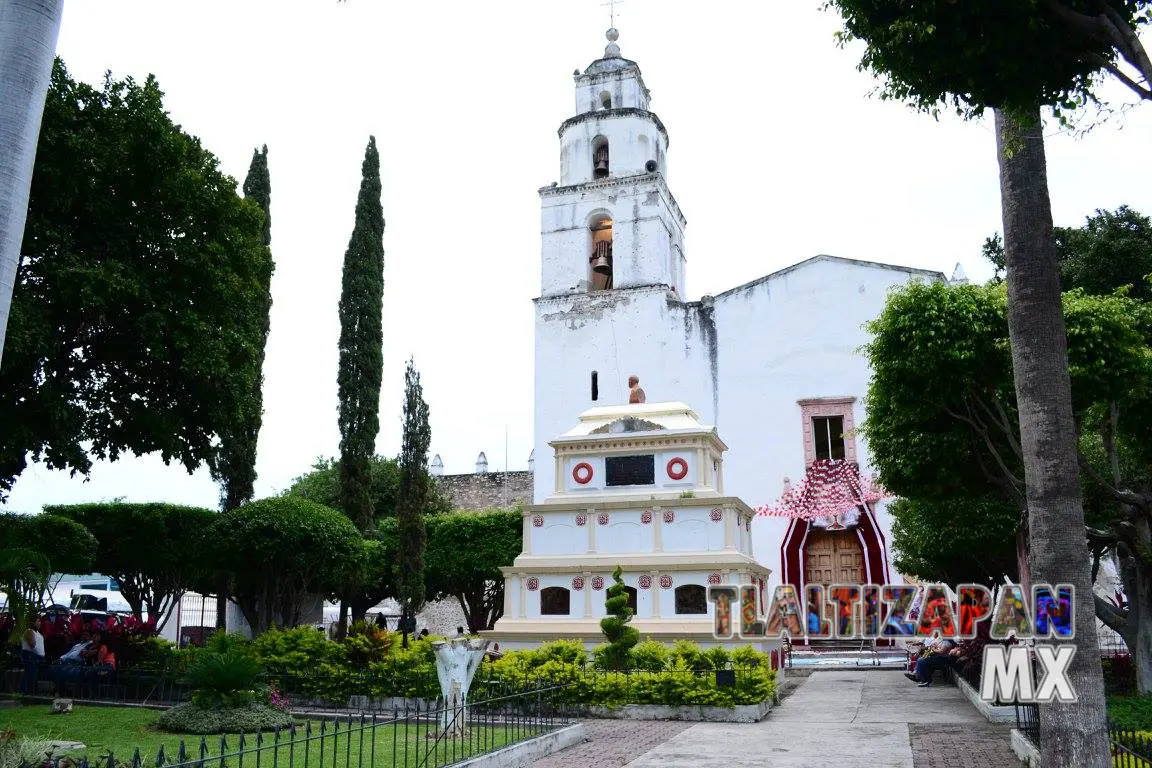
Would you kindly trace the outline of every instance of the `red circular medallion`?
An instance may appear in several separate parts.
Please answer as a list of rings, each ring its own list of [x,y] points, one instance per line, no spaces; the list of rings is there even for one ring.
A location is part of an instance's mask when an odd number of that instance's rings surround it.
[[[593,476],[593,468],[588,462],[581,462],[574,467],[572,471],[572,477],[575,482],[582,485],[588,484],[591,480]]]
[[[673,480],[682,480],[688,475],[688,463],[684,458],[676,457],[668,461],[666,468],[667,475]]]

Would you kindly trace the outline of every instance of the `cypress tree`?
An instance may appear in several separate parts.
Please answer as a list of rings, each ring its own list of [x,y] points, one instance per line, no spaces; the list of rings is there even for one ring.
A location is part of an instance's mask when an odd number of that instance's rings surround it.
[[[420,377],[411,358],[406,366],[403,441],[400,462],[401,476],[397,504],[397,519],[399,531],[397,590],[401,609],[402,645],[407,648],[411,619],[422,609],[425,599],[424,568],[424,555],[427,537],[423,514],[428,492],[427,457],[430,441],[429,408],[423,398]]]
[[[243,184],[243,192],[246,199],[255,202],[263,211],[263,244],[268,251],[267,267],[257,276],[261,283],[259,305],[243,308],[252,315],[252,322],[259,336],[259,343],[255,353],[252,393],[245,412],[239,415],[232,429],[221,436],[221,452],[216,474],[221,486],[221,509],[229,512],[254,498],[258,436],[262,425],[262,373],[270,324],[271,295],[270,286],[274,267],[270,251],[271,234],[270,219],[270,177],[268,165],[268,149],[265,144],[260,150],[254,150],[248,173]],[[225,582],[217,599],[217,626],[225,627],[227,583]]]
[[[255,468],[258,436],[262,423],[262,372],[270,324],[272,260],[269,250],[268,268],[257,277],[261,280],[260,302],[257,306],[244,308],[252,314],[252,320],[259,337],[259,344],[256,350],[252,383],[252,395],[245,412],[239,416],[234,428],[222,437],[218,474],[221,484],[221,506],[224,511],[231,511],[254,497]],[[244,197],[259,205],[264,214],[263,241],[266,248],[270,248],[270,179],[268,165],[268,152],[266,144],[259,150],[255,150],[243,186]]]
[[[339,475],[343,511],[363,534],[373,530],[373,505],[370,493],[370,462],[375,452],[375,443],[379,429],[379,405],[383,364],[382,341],[382,305],[384,254],[383,245],[384,220],[382,211],[379,157],[374,137],[369,138],[362,167],[362,178],[355,214],[355,224],[344,259],[341,296],[339,304],[340,323],[338,384],[340,447]]]

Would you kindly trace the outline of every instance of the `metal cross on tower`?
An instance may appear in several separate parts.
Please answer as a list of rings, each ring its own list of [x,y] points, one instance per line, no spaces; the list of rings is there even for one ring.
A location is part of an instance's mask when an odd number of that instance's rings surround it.
[[[610,8],[610,26],[615,29],[615,6],[624,2],[626,0],[610,0],[601,4],[602,6],[606,6]]]

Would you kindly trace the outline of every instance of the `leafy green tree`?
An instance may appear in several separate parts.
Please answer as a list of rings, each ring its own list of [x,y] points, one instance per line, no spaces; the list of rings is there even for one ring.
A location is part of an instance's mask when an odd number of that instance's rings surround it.
[[[881,482],[890,490],[915,502],[896,509],[897,521],[915,536],[926,535],[950,504],[972,504],[974,518],[992,527],[1008,524],[982,500],[997,497],[1023,514],[1028,508],[1019,425],[1008,346],[1005,289],[1001,285],[951,287],[939,284],[910,286],[892,293],[881,316],[868,326],[873,338],[865,348],[874,373],[868,392],[869,411],[863,427]],[[1077,481],[1083,486],[1088,529],[1096,556],[1112,550],[1121,554],[1121,574],[1132,607],[1123,611],[1102,600],[1095,600],[1096,616],[1123,635],[1137,661],[1139,684],[1152,691],[1152,656],[1143,637],[1152,638],[1152,606],[1142,609],[1143,601],[1152,600],[1152,590],[1143,563],[1152,541],[1145,533],[1152,516],[1152,449],[1145,437],[1152,426],[1152,305],[1121,295],[1093,296],[1076,289],[1063,294],[1072,406],[1079,435]],[[984,546],[960,525],[950,535],[959,549]],[[919,568],[947,570],[946,549],[935,562],[926,553]],[[896,548],[908,547],[912,559],[926,551],[904,539]]]
[[[972,0],[962,3],[945,0],[894,3],[889,0],[829,0],[824,5],[839,11],[844,23],[841,44],[860,39],[866,47],[859,67],[882,77],[881,98],[904,101],[921,110],[934,112],[942,102],[968,118],[990,108],[1028,111],[1041,104],[1067,110],[1096,99],[1092,90],[1099,85],[1099,72],[1108,71],[1143,99],[1152,98],[1152,63],[1138,36],[1139,28],[1152,20],[1149,0]]]
[[[265,270],[258,275],[262,288],[252,304],[244,309],[252,314],[251,322],[259,325],[259,343],[254,375],[251,381],[252,392],[237,420],[224,426],[221,436],[221,453],[216,475],[221,485],[221,507],[225,510],[234,509],[253,498],[256,472],[257,443],[263,415],[262,399],[263,377],[262,372],[268,335],[270,327],[272,260],[268,259]],[[271,241],[270,216],[270,179],[268,165],[268,152],[266,144],[261,150],[255,150],[243,188],[245,198],[259,204],[264,216],[262,240],[265,247],[269,249]]]
[[[289,496],[258,500],[217,516],[209,531],[216,566],[230,570],[231,598],[239,607],[254,633],[259,634],[274,626],[291,627],[299,623],[302,600],[309,595],[334,593],[346,582],[349,568],[355,568],[362,553],[362,539],[354,525],[340,512],[306,500]]]
[[[1109,71],[1145,99],[1152,95],[1152,65],[1135,29],[1152,19],[1149,0],[931,0],[894,3],[889,0],[827,0],[844,18],[843,40],[862,39],[866,46],[861,65],[883,79],[883,94],[932,112],[945,103],[967,117],[994,108],[1007,267],[1009,336],[1019,420],[1020,453],[1026,476],[1030,574],[1039,582],[1073,584],[1076,590],[1075,641],[1085,652],[1076,654],[1067,672],[1080,695],[1075,702],[1048,704],[1041,718],[1042,759],[1048,763],[1103,768],[1107,759],[1103,680],[1088,601],[1092,591],[1088,546],[1080,531],[1084,523],[1083,501],[1077,475],[1076,427],[1065,360],[1068,345],[1063,318],[1041,114],[1044,105],[1064,112],[1091,98],[1100,72]],[[1137,79],[1120,68],[1126,63]]]
[[[309,472],[295,478],[283,494],[298,496],[343,511],[340,487],[339,467],[337,460],[330,458],[318,458]],[[398,460],[375,455],[369,463],[369,493],[372,501],[374,526],[379,527],[383,520],[396,517],[401,474]],[[427,480],[427,499],[424,509],[425,516],[452,511],[451,500],[443,493],[433,477],[429,476]]]
[[[401,481],[397,507],[398,536],[397,581],[397,598],[401,605],[403,636],[403,648],[408,646],[408,621],[422,609],[425,601],[425,567],[424,558],[427,539],[427,533],[423,515],[428,485],[427,458],[431,435],[429,421],[429,408],[423,397],[420,376],[410,358],[405,370],[405,401],[403,411],[404,422],[400,463]]]
[[[460,512],[427,518],[427,547],[425,557],[425,581],[427,594],[437,599],[452,596],[457,599],[464,613],[471,634],[492,628],[503,614],[504,592],[504,578],[500,568],[510,566],[523,549],[523,512],[518,508]]]
[[[338,390],[339,404],[341,507],[361,532],[370,532],[373,522],[373,506],[369,488],[370,462],[375,453],[375,443],[379,430],[379,405],[383,363],[382,308],[384,258],[383,243],[384,221],[382,210],[379,157],[374,137],[370,137],[366,150],[353,232],[344,259],[342,290],[339,307],[340,321]]]
[[[631,650],[639,641],[639,631],[629,625],[634,613],[628,604],[628,595],[622,577],[622,569],[618,564],[613,573],[613,584],[608,588],[605,606],[608,615],[600,621],[602,631],[608,641],[608,646],[604,648],[600,657],[608,668],[614,670],[624,670],[628,668]]]
[[[887,508],[893,519],[892,531],[893,563],[898,571],[924,581],[954,584],[975,582],[991,586],[1001,583],[1004,576],[1018,578],[1016,539],[1019,511],[1012,503],[996,496],[983,499],[951,498],[946,500],[898,499]]]
[[[30,625],[37,612],[51,597],[52,574],[58,570],[73,570],[85,573],[94,564],[97,541],[87,529],[72,520],[51,514],[27,515],[8,513],[0,515],[0,590],[8,597],[7,611],[15,618],[22,629]],[[19,636],[17,632],[10,635],[13,639]]]
[[[101,572],[118,580],[121,593],[137,618],[154,617],[158,627],[163,627],[182,596],[208,575],[204,564],[210,545],[205,536],[218,514],[208,509],[159,503],[94,503],[77,505],[45,507],[45,512],[73,521],[91,531],[97,541],[96,561]]]
[[[221,435],[220,458],[215,476],[221,485],[221,508],[227,512],[253,499],[255,492],[257,449],[263,414],[263,367],[270,326],[272,263],[269,258],[266,271],[259,275],[263,287],[258,297],[248,309],[252,314],[252,321],[260,324],[260,340],[255,367],[256,374],[251,381],[251,398],[235,421],[225,426]],[[270,248],[271,239],[270,210],[271,193],[267,145],[260,150],[254,150],[249,170],[243,185],[244,197],[259,205],[264,215],[262,238],[265,247]],[[218,595],[216,603],[216,626],[225,627],[228,584],[218,584],[215,589]]]
[[[46,511],[37,515],[27,515],[15,513],[0,514],[0,550],[15,549],[25,549],[41,554],[51,561],[52,568],[59,572],[85,572],[96,564],[98,543],[92,532],[83,525],[54,511]]]
[[[7,492],[30,458],[86,474],[94,457],[113,461],[123,453],[159,453],[166,462],[178,461],[190,471],[216,461],[218,438],[228,426],[250,411],[262,342],[260,315],[271,255],[261,240],[262,217],[258,204],[238,197],[234,180],[220,172],[217,159],[169,119],[157,81],[107,80],[99,89],[74,81],[57,61],[45,109],[0,384],[0,495]]]
[[[1054,233],[1060,260],[1060,278],[1063,289],[1081,288],[1090,294],[1105,295],[1127,286],[1131,297],[1146,301],[1152,300],[1152,220],[1125,205],[1115,211],[1097,210],[1081,228],[1056,228]],[[983,253],[995,267],[997,280],[1006,266],[1002,238],[997,234],[985,241]]]

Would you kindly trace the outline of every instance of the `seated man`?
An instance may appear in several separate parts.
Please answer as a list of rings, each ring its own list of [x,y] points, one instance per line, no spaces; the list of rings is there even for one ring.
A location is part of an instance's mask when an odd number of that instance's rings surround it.
[[[927,644],[917,659],[915,672],[906,672],[905,676],[917,683],[919,687],[927,687],[931,685],[932,677],[936,670],[949,668],[960,654],[955,641],[946,638],[938,637]]]
[[[89,650],[91,643],[89,636],[86,632],[81,635],[80,641],[76,643],[64,654],[60,658],[52,670],[54,676],[58,683],[77,682],[82,678],[85,662],[84,653]]]

